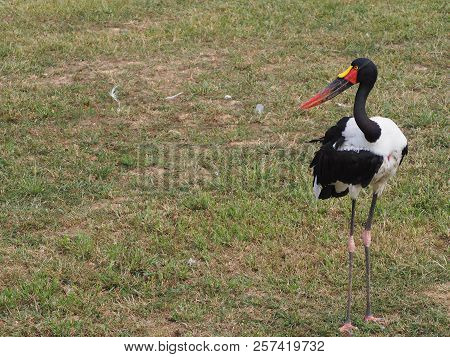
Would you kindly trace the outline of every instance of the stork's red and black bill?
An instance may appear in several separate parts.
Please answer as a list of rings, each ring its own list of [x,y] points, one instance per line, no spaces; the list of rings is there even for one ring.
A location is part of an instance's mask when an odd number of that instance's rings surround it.
[[[318,105],[329,100],[333,98],[353,85],[354,84],[342,78],[338,78],[329,84],[329,85],[306,102],[302,103],[300,107],[303,109],[308,109]]]
[[[357,82],[357,69],[351,66],[347,70],[342,73],[338,75],[338,78],[329,84],[329,85],[306,102],[302,103],[300,107],[303,109],[308,109],[318,105],[327,101],[333,98],[347,89]]]

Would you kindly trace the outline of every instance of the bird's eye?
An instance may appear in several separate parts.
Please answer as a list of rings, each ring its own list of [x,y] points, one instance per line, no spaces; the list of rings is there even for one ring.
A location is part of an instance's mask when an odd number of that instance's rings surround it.
[[[359,67],[357,66],[352,67],[356,70],[358,70]]]

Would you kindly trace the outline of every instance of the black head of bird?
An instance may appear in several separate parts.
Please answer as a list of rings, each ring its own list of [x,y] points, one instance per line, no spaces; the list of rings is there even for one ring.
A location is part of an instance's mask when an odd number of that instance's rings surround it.
[[[377,76],[377,67],[372,61],[366,58],[359,58],[354,60],[348,68],[337,76],[337,78],[326,87],[306,102],[302,103],[300,107],[303,109],[309,109],[325,102],[333,98],[355,84],[360,83],[360,85],[370,90],[376,82]]]

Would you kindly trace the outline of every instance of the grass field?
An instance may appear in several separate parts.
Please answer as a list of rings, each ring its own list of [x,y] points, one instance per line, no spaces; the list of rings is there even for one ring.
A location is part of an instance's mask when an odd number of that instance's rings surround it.
[[[378,203],[373,229],[373,311],[389,320],[387,329],[364,326],[364,255],[360,238],[356,244],[353,313],[359,336],[449,336],[449,183],[448,86],[448,8],[445,1],[272,1],[118,1],[120,0],[0,1],[0,335],[120,335],[187,336],[336,335],[345,314],[347,271],[347,241],[350,199],[315,202],[308,166],[316,146],[304,142],[320,135],[342,116],[351,114],[354,88],[318,109],[302,113],[297,106],[344,70],[355,57],[368,56],[378,65],[380,77],[368,101],[368,114],[393,118],[409,138],[410,154]],[[369,209],[370,191],[357,202],[357,237]],[[108,93],[117,84],[120,108]],[[257,102],[266,106],[263,115],[253,113]],[[184,93],[172,100],[164,99],[180,92]]]

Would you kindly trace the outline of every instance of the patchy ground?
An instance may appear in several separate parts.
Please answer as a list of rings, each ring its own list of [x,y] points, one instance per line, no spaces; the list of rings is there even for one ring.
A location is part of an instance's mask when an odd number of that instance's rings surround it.
[[[309,1],[196,2],[178,1],[2,1],[0,7],[0,262],[0,335],[173,335],[259,335],[335,335],[344,316],[347,268],[346,239],[350,207],[349,199],[321,202],[313,200],[309,164],[316,146],[305,143],[351,111],[354,89],[317,110],[299,112],[298,104],[336,76],[356,57],[369,56],[379,66],[380,78],[368,102],[368,113],[394,118],[409,139],[410,153],[376,209],[373,237],[374,310],[390,322],[386,329],[364,326],[364,268],[362,245],[358,240],[354,282],[354,314],[359,336],[449,336],[448,131],[447,69],[444,60],[448,45],[444,2],[436,1],[402,3]],[[358,235],[368,210],[368,195],[363,195],[357,209]],[[108,93],[117,85],[120,108]],[[253,109],[260,102],[266,107],[260,116]],[[183,92],[173,100],[164,98]]]

